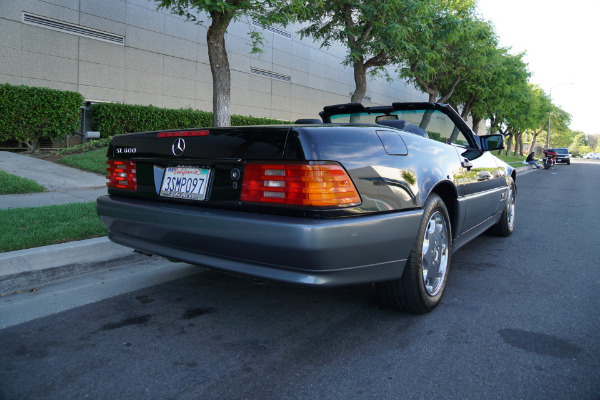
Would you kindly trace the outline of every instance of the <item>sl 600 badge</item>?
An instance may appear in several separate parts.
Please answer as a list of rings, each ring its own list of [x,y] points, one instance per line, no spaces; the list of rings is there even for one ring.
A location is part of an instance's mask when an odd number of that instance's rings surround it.
[[[117,148],[116,151],[117,154],[131,154],[136,153],[137,148]]]

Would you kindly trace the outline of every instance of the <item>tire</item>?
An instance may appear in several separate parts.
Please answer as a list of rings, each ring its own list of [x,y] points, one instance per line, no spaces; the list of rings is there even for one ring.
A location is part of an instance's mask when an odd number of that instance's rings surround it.
[[[570,165],[571,163],[569,159],[567,162],[567,165]]]
[[[516,188],[514,183],[511,179],[509,192],[505,208],[502,213],[499,222],[490,228],[488,232],[494,235],[499,236],[506,237],[511,235],[514,230],[515,223],[516,201]]]
[[[450,222],[447,209],[442,199],[437,194],[432,194],[425,203],[423,216],[418,232],[417,239],[410,253],[402,275],[400,279],[377,283],[376,289],[381,302],[387,307],[415,314],[422,314],[432,311],[440,302],[446,285],[451,258],[452,235]]]

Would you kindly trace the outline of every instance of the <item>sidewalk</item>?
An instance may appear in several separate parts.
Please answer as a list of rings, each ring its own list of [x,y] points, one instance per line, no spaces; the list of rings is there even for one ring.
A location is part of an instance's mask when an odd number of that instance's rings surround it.
[[[6,209],[24,207],[35,207],[60,204],[95,201],[98,197],[106,194],[106,180],[103,176],[50,162],[16,153],[0,151],[0,170],[15,175],[34,180],[46,188],[48,192],[27,194],[5,195],[0,196],[0,209]]]

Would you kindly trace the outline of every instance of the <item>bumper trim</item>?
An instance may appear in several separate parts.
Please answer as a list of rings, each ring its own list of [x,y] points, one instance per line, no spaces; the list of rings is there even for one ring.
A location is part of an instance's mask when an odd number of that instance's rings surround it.
[[[97,204],[99,216],[109,231],[109,239],[121,245],[194,264],[234,273],[292,283],[319,286],[337,286],[367,283],[395,279],[401,276],[421,219],[421,210],[321,220],[210,209],[111,196],[99,197]]]

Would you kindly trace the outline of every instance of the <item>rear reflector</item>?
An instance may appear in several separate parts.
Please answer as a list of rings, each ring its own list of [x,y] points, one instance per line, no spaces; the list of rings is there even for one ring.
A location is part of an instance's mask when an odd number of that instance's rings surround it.
[[[242,187],[241,200],[247,202],[261,202],[308,206],[329,207],[339,207],[359,205],[361,201],[357,191],[348,175],[341,165],[334,163],[288,164],[262,164],[248,163],[245,168]]]
[[[106,180],[107,178],[107,187],[137,191],[136,163],[133,161],[112,161],[110,160],[106,162],[108,166],[106,169],[107,173]]]
[[[187,131],[177,131],[161,132],[157,135],[159,138],[166,137],[182,137],[203,136],[208,136],[210,131],[206,130],[189,130]]]

